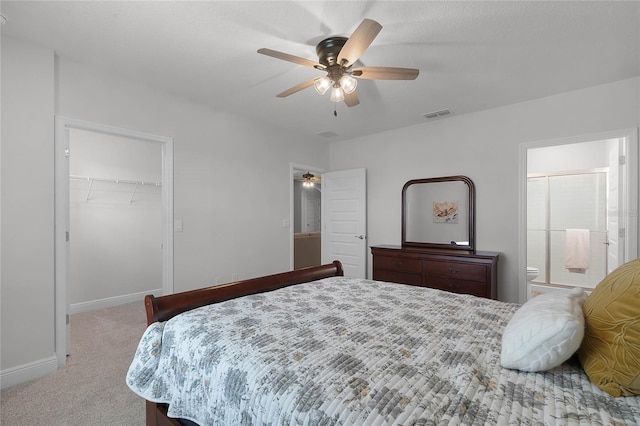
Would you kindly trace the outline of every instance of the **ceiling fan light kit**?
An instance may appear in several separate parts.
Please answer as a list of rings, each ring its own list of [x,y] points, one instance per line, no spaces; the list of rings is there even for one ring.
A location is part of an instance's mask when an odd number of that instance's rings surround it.
[[[324,95],[330,87],[334,86],[333,85],[329,77],[328,76],[324,76],[315,79],[314,82],[315,89],[320,95]]]
[[[345,74],[340,78],[339,83],[339,84],[341,88],[346,94],[350,94],[354,92],[357,86],[357,80],[353,77],[351,75]]]
[[[383,27],[372,19],[364,19],[349,38],[335,36],[324,39],[316,47],[316,52],[318,56],[318,64],[307,59],[265,48],[259,49],[258,53],[301,65],[315,68],[321,71],[325,71],[328,75],[311,79],[292,87],[277,95],[277,97],[285,97],[311,86],[322,96],[331,88],[330,101],[335,102],[344,102],[349,108],[359,104],[359,99],[356,92],[357,84],[357,79],[382,80],[412,80],[418,77],[419,69],[388,67],[360,67],[352,69],[353,65],[369,46]]]
[[[304,174],[303,175],[303,184],[302,182],[303,187],[308,188],[314,187],[314,182],[315,176],[312,174],[308,172]]]
[[[334,86],[331,91],[330,100],[333,102],[340,102],[344,100],[345,99],[344,94],[342,90],[339,86]]]

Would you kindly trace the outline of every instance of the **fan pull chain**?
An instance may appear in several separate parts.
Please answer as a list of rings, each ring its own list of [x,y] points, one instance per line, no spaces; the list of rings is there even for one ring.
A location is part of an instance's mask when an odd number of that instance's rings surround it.
[[[335,117],[339,116],[337,114],[336,106],[337,104],[335,101],[334,103],[334,117]]]

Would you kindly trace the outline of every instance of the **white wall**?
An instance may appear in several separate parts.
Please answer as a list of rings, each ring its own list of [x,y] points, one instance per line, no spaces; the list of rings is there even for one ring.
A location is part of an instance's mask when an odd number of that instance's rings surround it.
[[[640,123],[639,78],[618,82],[466,115],[452,116],[415,126],[341,142],[335,142],[330,145],[330,169],[334,171],[362,167],[367,168],[368,184],[368,245],[401,244],[401,190],[406,180],[441,176],[465,175],[473,179],[476,189],[476,249],[500,252],[498,294],[499,300],[519,301],[518,270],[519,147],[520,143],[637,127]]]
[[[59,62],[59,114],[67,116],[174,138],[174,219],[183,221],[184,232],[174,233],[174,291],[181,291],[210,285],[219,280],[223,282],[287,270],[289,266],[289,229],[282,227],[283,218],[289,219],[290,162],[328,166],[328,153],[326,147],[308,142],[298,136],[285,133],[269,126],[177,99],[137,84],[120,80],[61,58]]]
[[[93,181],[71,178],[70,183],[70,249],[68,297],[72,313],[79,312],[120,303],[131,299],[136,300],[139,294],[162,293],[162,187],[152,184],[162,182],[162,147],[160,143],[76,129],[71,129],[70,134],[70,172],[71,176],[94,177]],[[144,181],[150,185],[135,185],[131,181]],[[105,181],[100,179],[118,179],[120,183]]]
[[[614,141],[593,141],[587,142],[537,148],[531,148],[527,150],[527,173],[549,173],[561,171],[582,170],[609,167],[609,153],[608,144]]]
[[[2,386],[55,370],[57,363],[54,356],[54,196],[53,192],[54,96],[53,52],[2,37],[1,98],[2,116],[1,199],[1,281],[0,288],[1,310],[1,354]]]
[[[179,291],[211,285],[216,281],[230,281],[232,277],[245,278],[288,270],[290,263],[290,229],[282,227],[283,219],[289,220],[290,163],[308,164],[323,169],[328,169],[328,148],[256,121],[251,121],[178,99],[162,92],[59,58],[54,62],[54,53],[3,36],[2,41],[2,292],[2,386],[9,384],[10,375],[18,381],[26,379],[25,371],[40,373],[31,367],[46,363],[47,369],[56,366],[54,351],[54,184],[54,112],[64,116],[174,138],[174,218],[183,220],[184,232],[174,234],[174,290]]]

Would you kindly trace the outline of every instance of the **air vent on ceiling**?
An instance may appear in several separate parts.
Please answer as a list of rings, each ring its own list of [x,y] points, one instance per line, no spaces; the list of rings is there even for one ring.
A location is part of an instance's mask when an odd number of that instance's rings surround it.
[[[338,136],[338,135],[333,132],[329,131],[324,131],[326,132],[321,132],[316,135],[321,136],[327,138],[332,138]]]
[[[452,113],[449,109],[443,109],[438,111],[430,112],[422,115],[426,118],[431,119],[449,115]]]

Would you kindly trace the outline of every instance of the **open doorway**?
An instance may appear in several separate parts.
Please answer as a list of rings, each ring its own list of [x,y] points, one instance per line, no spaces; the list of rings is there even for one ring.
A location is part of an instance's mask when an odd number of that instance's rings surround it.
[[[70,315],[141,300],[147,294],[162,295],[162,146],[156,142],[80,129],[71,129],[69,136],[69,166],[70,174],[69,265],[68,294]]]
[[[322,189],[321,170],[313,167],[291,164],[291,269],[300,269],[306,267],[321,265],[321,195]]]
[[[101,308],[143,299],[144,295],[153,292],[146,288],[137,288],[133,280],[118,280],[120,284],[102,281],[96,286],[79,290],[76,284],[83,284],[77,279],[97,271],[119,270],[129,276],[138,270],[136,263],[141,257],[140,249],[130,256],[126,255],[132,238],[144,240],[153,259],[149,281],[156,293],[169,294],[173,292],[173,218],[172,139],[165,137],[63,117],[57,117],[55,143],[55,217],[56,227],[55,326],[56,332],[55,349],[59,367],[64,367],[69,348],[69,316],[72,311],[77,312],[94,308]],[[100,255],[93,254],[97,259],[85,250],[87,245],[97,244],[110,236],[114,237]],[[133,226],[130,230],[112,229],[118,216]],[[105,261],[104,252],[126,256],[117,261]],[[147,230],[142,229],[147,221],[151,223],[154,235],[150,241],[146,238]],[[153,167],[146,170],[141,165],[148,154],[153,158]],[[129,235],[135,229],[142,231],[142,237]],[[74,151],[79,162],[70,166]],[[101,262],[100,266],[86,266],[94,260]],[[70,240],[81,244],[72,250]],[[139,177],[130,174],[137,170],[142,173]],[[149,216],[149,209],[160,208]],[[76,225],[71,229],[72,214]],[[136,145],[137,149],[123,149]],[[124,281],[124,287],[115,288]]]
[[[540,293],[578,287],[590,291],[612,270],[637,256],[638,226],[637,208],[638,204],[638,179],[637,170],[638,158],[637,135],[634,130],[625,131],[525,144],[521,147],[521,191],[520,300],[524,301]]]

